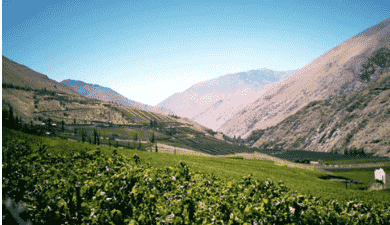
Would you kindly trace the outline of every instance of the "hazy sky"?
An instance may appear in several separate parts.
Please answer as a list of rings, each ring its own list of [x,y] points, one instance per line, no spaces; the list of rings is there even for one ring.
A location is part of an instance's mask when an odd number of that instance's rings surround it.
[[[390,4],[385,1],[350,0],[342,1],[302,1],[298,0],[268,1],[167,1],[67,0],[13,0],[2,2],[2,54],[14,61],[46,75],[50,78],[60,82],[65,79],[75,79],[112,88],[130,99],[154,106],[176,92],[181,92],[196,83],[228,74],[264,68],[280,71],[298,69],[352,36],[387,19],[390,11]]]

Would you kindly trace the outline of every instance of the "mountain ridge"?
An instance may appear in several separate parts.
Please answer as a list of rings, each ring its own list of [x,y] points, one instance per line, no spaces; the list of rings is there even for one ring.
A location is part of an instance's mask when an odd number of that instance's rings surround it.
[[[161,113],[166,115],[173,114],[173,112],[162,107],[159,108],[135,101],[131,100],[110,88],[101,86],[96,84],[92,84],[77,80],[68,79],[61,81],[61,83],[76,90],[84,96],[93,99],[112,102],[120,104],[128,107],[154,112]]]
[[[257,100],[245,107],[222,125],[216,130],[224,133],[230,137],[237,136],[248,137],[252,131],[273,126],[295,113],[312,101],[326,99],[351,92],[359,90],[368,85],[374,80],[380,77],[378,70],[377,65],[366,65],[374,72],[367,77],[367,74],[361,74],[364,69],[363,67],[373,53],[382,47],[389,48],[390,26],[390,18],[378,25],[384,27],[375,32],[370,28],[354,36],[320,56],[288,77],[281,80],[258,89]]]
[[[195,84],[189,88],[182,92],[173,94],[157,105],[165,107],[174,111],[177,115],[193,119],[197,122],[214,130],[222,123],[216,119],[219,117],[226,120],[233,114],[221,112],[228,108],[235,109],[233,101],[242,102],[239,98],[248,95],[256,89],[266,84],[274,82],[290,75],[297,70],[287,71],[275,71],[264,68],[257,70],[252,70],[244,72],[229,74]],[[214,106],[213,109],[213,104],[219,101],[223,101],[224,102],[221,110]],[[245,100],[246,102],[251,100]]]

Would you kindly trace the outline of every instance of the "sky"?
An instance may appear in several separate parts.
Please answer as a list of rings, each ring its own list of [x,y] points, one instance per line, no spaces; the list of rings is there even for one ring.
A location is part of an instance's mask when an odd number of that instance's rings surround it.
[[[142,0],[138,1],[98,0],[13,0],[2,2],[2,55],[60,82],[66,79],[78,80],[111,88],[130,99],[153,106],[177,92],[182,92],[197,83],[229,74],[265,68],[277,71],[282,71],[299,69],[347,39],[389,18],[390,4],[385,1],[352,0],[338,1],[302,1],[298,0],[268,1],[191,1],[156,1]]]

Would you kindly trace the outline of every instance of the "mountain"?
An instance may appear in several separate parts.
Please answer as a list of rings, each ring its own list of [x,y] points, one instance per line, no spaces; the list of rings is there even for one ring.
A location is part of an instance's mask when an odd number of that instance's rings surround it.
[[[296,71],[274,71],[267,69],[262,69],[258,70],[254,70],[234,74],[230,74],[195,84],[183,92],[172,95],[156,106],[167,108],[173,111],[180,116],[190,118],[198,123],[215,130],[227,120],[233,116],[236,110],[245,105],[250,103],[255,100],[251,95],[258,88],[277,81],[294,73]]]
[[[95,99],[104,101],[117,103],[131,108],[144,110],[168,115],[169,114],[173,114],[173,111],[167,110],[162,107],[155,107],[145,104],[131,100],[127,98],[115,91],[109,88],[100,86],[95,84],[91,84],[80,81],[68,79],[60,82],[65,85],[78,91],[81,95],[91,99]]]
[[[11,85],[17,87],[20,89],[29,89],[40,90],[46,88],[47,91],[53,91],[70,94],[79,95],[77,91],[49,78],[45,75],[35,71],[23,65],[17,63],[11,60],[4,56],[2,56],[2,82],[3,86],[6,85]]]
[[[390,157],[390,69],[383,70],[383,75],[373,83],[357,92],[353,92],[325,100],[313,101],[301,109],[295,114],[288,117],[276,125],[265,129],[257,130],[248,137],[248,141],[253,142],[252,147],[277,149],[281,148],[289,150],[301,150],[339,153],[343,154],[346,149],[362,149],[367,153],[371,153],[375,156],[385,156]],[[390,52],[388,49],[387,54],[387,67],[390,67]]]
[[[37,112],[36,108],[38,104],[37,100],[33,96],[32,92],[41,93],[45,93],[49,94],[54,93],[58,93],[67,94],[71,96],[80,96],[80,93],[56,81],[49,78],[45,75],[35,71],[23,65],[17,63],[2,55],[2,109],[8,109],[12,104],[14,111],[18,114],[20,118],[31,118],[33,113]]]
[[[390,45],[390,18],[354,36],[322,55],[293,74],[281,80],[258,89],[253,94],[256,99],[254,102],[244,107],[231,118],[224,123],[218,130],[230,137],[239,136],[246,138],[254,131],[267,128],[278,124],[288,117],[293,115],[311,102],[335,98],[335,97],[346,94],[359,91],[375,83],[383,74],[383,69],[388,67],[386,55]]]

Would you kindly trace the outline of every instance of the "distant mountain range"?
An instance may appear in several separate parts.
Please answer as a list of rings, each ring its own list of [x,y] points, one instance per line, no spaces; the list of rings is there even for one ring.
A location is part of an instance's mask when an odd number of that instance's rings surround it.
[[[286,118],[293,115],[312,101],[324,100],[345,94],[361,90],[375,82],[381,75],[381,69],[385,68],[385,65],[379,65],[379,60],[377,64],[369,59],[373,57],[377,50],[382,48],[389,49],[390,45],[390,18],[350,38],[344,42],[330,50],[288,77],[276,82],[265,86],[253,92],[252,98],[254,101],[245,105],[233,116],[218,128],[218,131],[222,132],[230,137],[239,136],[246,138],[254,131],[260,129],[265,129],[271,126],[275,126]]]
[[[350,38],[298,70],[292,71],[275,71],[263,69],[227,75],[196,84],[183,92],[174,94],[155,106],[151,106],[128,99],[112,89],[79,81],[65,80],[59,83],[42,74],[38,73],[3,56],[3,109],[12,105],[19,116],[29,119],[39,116],[47,116],[48,109],[53,108],[54,116],[60,118],[60,111],[64,111],[61,118],[72,119],[72,108],[80,105],[66,101],[86,102],[83,97],[118,103],[129,108],[117,112],[101,103],[99,103],[104,110],[95,118],[114,121],[125,121],[127,115],[133,115],[130,119],[135,121],[138,115],[144,114],[143,123],[150,118],[159,118],[158,114],[136,112],[130,108],[165,114],[174,114],[194,120],[203,131],[207,127],[220,132],[231,141],[235,137],[252,147],[263,148],[331,152],[342,152],[348,148],[361,148],[376,155],[390,157],[390,18]],[[57,100],[51,99],[58,93],[66,93],[72,100],[61,99]],[[38,101],[38,97],[51,104]],[[168,121],[172,117],[166,117],[163,121]],[[91,99],[90,108],[94,104]]]
[[[115,91],[109,88],[100,86],[95,84],[91,84],[80,81],[68,79],[60,82],[60,83],[79,92],[81,95],[90,98],[108,102],[112,102],[117,103],[124,106],[158,113],[167,114],[165,115],[173,114],[173,112],[162,107],[156,107],[141,103],[127,98]]]
[[[292,74],[296,71],[275,71],[267,69],[262,69],[258,70],[253,70],[246,72],[225,75],[214,79],[198,83],[189,88],[183,92],[172,95],[157,105],[159,107],[163,107],[171,110],[180,116],[190,118],[203,125],[215,130],[226,121],[232,117],[240,108],[254,101],[253,94],[255,90],[265,85],[273,83],[282,79]]]

